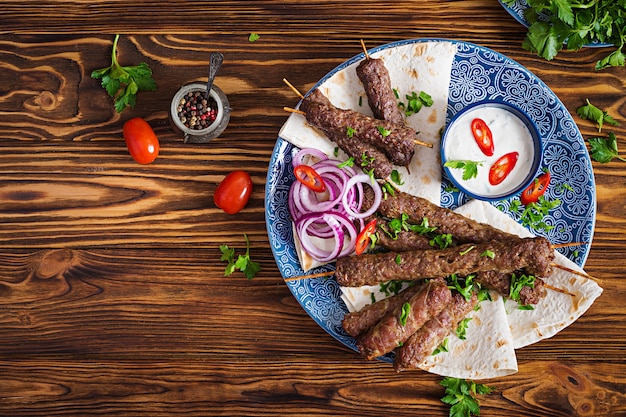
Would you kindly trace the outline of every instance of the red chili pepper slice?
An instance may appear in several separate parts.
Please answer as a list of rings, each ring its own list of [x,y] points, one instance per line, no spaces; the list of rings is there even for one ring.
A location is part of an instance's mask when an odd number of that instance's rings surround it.
[[[522,204],[526,205],[537,202],[541,196],[545,193],[549,184],[551,177],[549,171],[546,171],[539,176],[521,193],[520,200]]]
[[[474,118],[471,123],[471,129],[474,137],[479,147],[483,153],[487,156],[492,156],[494,153],[494,143],[491,130],[487,124],[483,120],[479,118]]]
[[[326,188],[325,184],[321,176],[310,166],[302,164],[295,167],[294,172],[296,179],[304,185],[310,189],[315,192],[324,192]]]
[[[514,168],[517,162],[519,156],[518,152],[511,152],[506,154],[501,157],[492,165],[490,169],[488,178],[491,185],[497,185],[501,183],[509,174]]]
[[[369,244],[371,235],[376,232],[376,226],[377,222],[375,218],[367,224],[357,237],[355,251],[356,255],[362,254],[366,249]]]

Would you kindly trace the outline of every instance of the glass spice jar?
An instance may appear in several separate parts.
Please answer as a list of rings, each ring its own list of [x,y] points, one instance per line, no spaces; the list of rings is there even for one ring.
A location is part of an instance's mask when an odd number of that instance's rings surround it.
[[[213,83],[209,96],[206,95],[206,84],[198,83],[189,83],[180,88],[171,101],[170,110],[170,121],[175,131],[183,135],[184,143],[204,143],[219,136],[225,129],[230,119],[230,109],[228,99],[222,90]]]

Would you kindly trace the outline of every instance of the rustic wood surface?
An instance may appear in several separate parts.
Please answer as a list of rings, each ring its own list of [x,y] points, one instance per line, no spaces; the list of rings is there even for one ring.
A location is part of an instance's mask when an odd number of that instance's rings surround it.
[[[166,1],[45,0],[37,2],[2,0],[0,11],[0,416],[148,415],[447,416],[438,376],[419,371],[397,374],[387,363],[367,362],[328,335],[306,314],[283,283],[270,250],[264,219],[265,177],[278,130],[287,117],[282,108],[298,101],[281,81],[283,77],[305,90],[340,63],[360,52],[359,38],[371,47],[407,38],[442,37],[481,44],[515,59],[545,81],[573,115],[586,97],[621,120],[623,126],[612,128],[626,150],[626,70],[621,68],[595,72],[592,65],[606,50],[590,49],[561,54],[549,63],[521,49],[525,31],[495,0],[423,1],[322,0]],[[600,280],[605,292],[581,319],[554,337],[518,351],[519,373],[487,382],[497,390],[481,400],[482,416],[626,416],[626,279],[626,163],[594,164],[598,203],[596,231],[586,270]],[[168,124],[167,107],[179,85],[206,78],[210,51],[223,51],[226,60],[215,81],[229,97],[233,111],[230,124],[221,137],[205,145],[184,144]],[[90,75],[93,69],[109,66],[112,33],[121,33],[120,60],[128,65],[145,61],[152,67],[159,91],[139,93],[137,107],[117,115],[107,94]],[[129,157],[121,133],[123,121],[135,116],[144,117],[155,129],[161,141],[161,155],[152,165],[141,166]],[[211,203],[216,184],[235,166],[251,173],[255,188],[247,208],[235,216],[225,214]],[[252,258],[260,262],[263,270],[251,281],[237,273],[225,278],[218,245],[244,248],[243,232],[250,236]],[[593,124],[577,120],[585,138],[596,134]],[[247,42],[251,31],[262,36],[256,43]]]

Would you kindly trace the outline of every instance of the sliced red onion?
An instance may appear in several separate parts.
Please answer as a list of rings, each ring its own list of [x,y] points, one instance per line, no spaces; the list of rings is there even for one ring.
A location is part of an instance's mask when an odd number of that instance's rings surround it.
[[[345,210],[349,216],[356,218],[365,218],[375,213],[382,199],[382,191],[378,183],[368,175],[364,174],[360,174],[354,176],[348,180],[345,191],[342,197],[342,201]],[[360,202],[358,206],[352,207],[348,200],[348,191],[355,187],[360,190],[360,195],[363,194],[362,184],[367,183],[374,190],[374,202],[368,210],[364,212],[356,211],[360,209]]]
[[[299,165],[303,164],[306,157],[310,157],[312,160],[317,161],[328,160],[328,156],[320,150],[312,148],[303,148],[297,152],[292,161],[292,164],[294,168]]]

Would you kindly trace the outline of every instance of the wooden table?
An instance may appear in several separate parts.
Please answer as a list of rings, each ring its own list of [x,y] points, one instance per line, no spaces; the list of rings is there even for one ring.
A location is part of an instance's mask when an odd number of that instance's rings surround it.
[[[425,1],[322,0],[292,1],[130,2],[41,0],[37,3],[5,0],[0,1],[0,386],[0,414],[5,416],[108,415],[254,415],[447,416],[439,376],[420,371],[397,374],[387,363],[366,361],[325,333],[298,304],[282,280],[272,256],[265,227],[264,198],[266,173],[279,128],[287,118],[282,106],[296,105],[293,93],[281,82],[283,77],[305,90],[342,61],[361,52],[360,38],[371,48],[400,39],[442,37],[472,42],[501,52],[533,71],[558,95],[572,115],[587,98],[622,121],[622,126],[610,127],[626,150],[626,69],[620,68],[595,72],[593,65],[606,50],[591,49],[561,54],[549,63],[521,49],[525,31],[495,0]],[[554,337],[518,351],[519,373],[487,382],[497,390],[482,399],[481,416],[626,416],[626,308],[626,279],[626,162],[594,163],[598,205],[595,235],[585,271],[598,279],[605,292],[584,316]],[[223,51],[226,60],[215,81],[230,98],[233,113],[227,131],[209,144],[185,145],[168,124],[168,102],[181,84],[206,78],[210,51]],[[159,91],[139,93],[137,107],[116,115],[109,97],[89,73],[109,64],[113,33],[121,33],[120,60],[127,65],[145,61],[152,67]],[[211,202],[215,188],[226,173],[238,167],[250,172],[255,186],[248,206],[236,216],[224,214]],[[147,119],[162,143],[159,158],[150,165],[139,165],[129,157],[122,136],[122,123],[135,115]],[[261,263],[262,271],[251,281],[237,273],[225,278],[219,248],[222,243],[243,251],[245,233],[251,238],[251,258]],[[576,119],[585,138],[597,134],[592,124]],[[247,41],[253,31],[261,36],[257,43]]]

